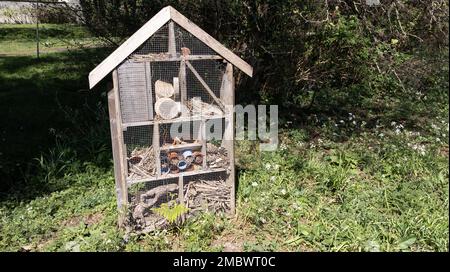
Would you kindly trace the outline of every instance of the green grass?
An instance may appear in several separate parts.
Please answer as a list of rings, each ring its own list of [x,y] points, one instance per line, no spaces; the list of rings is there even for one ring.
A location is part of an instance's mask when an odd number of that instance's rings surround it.
[[[448,63],[434,73],[426,98],[409,94],[384,95],[365,102],[364,108],[351,110],[341,106],[342,115],[326,114],[316,107],[308,117],[288,120],[281,124],[280,147],[276,152],[260,153],[256,142],[238,141],[236,153],[238,175],[237,214],[233,219],[220,215],[204,214],[175,229],[158,231],[147,235],[127,235],[117,227],[117,214],[104,83],[95,91],[87,91],[87,74],[107,53],[102,48],[46,54],[39,62],[32,56],[4,56],[0,58],[0,126],[1,130],[0,171],[2,178],[0,205],[0,251],[169,251],[173,250],[200,251],[219,251],[232,247],[239,250],[252,251],[448,251],[449,230],[448,91]],[[1,42],[16,36],[10,33]]]
[[[45,54],[53,52],[58,52],[83,46],[86,47],[93,47],[101,45],[101,41],[93,37],[82,26],[73,25],[41,24],[39,27],[40,53]],[[36,54],[36,25],[32,24],[0,24],[0,56],[34,55]]]

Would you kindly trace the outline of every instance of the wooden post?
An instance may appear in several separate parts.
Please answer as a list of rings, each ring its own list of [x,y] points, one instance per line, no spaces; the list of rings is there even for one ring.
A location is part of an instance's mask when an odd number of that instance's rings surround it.
[[[199,131],[201,138],[202,148],[201,150],[203,158],[202,167],[203,171],[207,169],[207,156],[206,141],[207,143],[206,134],[206,128],[205,119],[202,117],[200,125],[200,129]]]
[[[157,177],[158,179],[161,175],[161,165],[160,156],[161,158],[160,151],[160,137],[159,126],[159,122],[155,120],[153,127],[153,138],[152,143],[155,156],[155,164],[157,172]]]
[[[149,62],[146,62],[145,64],[146,88],[147,106],[148,112],[148,116],[149,120],[153,120],[153,100],[152,87],[152,83],[151,66]]]
[[[36,48],[37,58],[39,61],[40,57],[40,49],[39,45],[40,41],[39,32],[39,1],[36,1]]]
[[[184,203],[184,197],[183,182],[183,178],[184,178],[182,174],[180,174],[179,177],[178,184],[178,188],[179,190],[178,195],[179,203]]]
[[[186,104],[187,96],[187,92],[186,73],[186,64],[183,56],[182,59],[180,62],[179,79],[180,97],[181,104],[185,106]]]
[[[174,24],[172,20],[170,23],[169,21],[169,25],[168,42],[168,53],[173,57],[177,56],[176,55],[176,44],[175,37]]]
[[[113,149],[114,169],[115,173],[116,189],[118,197],[119,219],[119,226],[123,226],[126,216],[126,212],[128,204],[128,188],[126,179],[128,171],[126,157],[126,152],[123,138],[122,123],[119,96],[118,74],[116,69],[113,72],[113,90],[108,93],[108,102],[110,119],[111,129],[111,136]]]
[[[225,119],[225,125],[224,138],[222,142],[222,146],[225,147],[228,153],[230,166],[229,171],[229,175],[227,179],[227,183],[231,185],[231,204],[230,202],[231,213],[235,214],[235,167],[234,156],[235,158],[234,149],[234,115],[235,93],[235,84],[233,74],[233,64],[227,63],[226,71],[223,76],[222,82],[221,95],[226,108]]]

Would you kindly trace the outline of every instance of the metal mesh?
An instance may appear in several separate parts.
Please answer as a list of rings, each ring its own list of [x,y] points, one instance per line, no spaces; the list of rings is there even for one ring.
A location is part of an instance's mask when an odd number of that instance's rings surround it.
[[[153,101],[156,101],[156,96],[154,90],[156,81],[160,80],[161,81],[169,83],[173,85],[174,79],[179,76],[180,62],[178,61],[164,61],[160,62],[150,62],[151,72],[151,79],[152,93]],[[174,98],[175,101],[179,102],[179,96],[177,93]],[[155,111],[153,108],[154,116],[157,116]]]
[[[178,53],[180,53],[182,47],[189,48],[192,55],[214,55],[216,54],[214,50],[213,50],[205,44],[190,33],[188,32],[180,26],[178,24],[174,23],[175,36],[176,42],[176,49]]]
[[[156,176],[155,160],[155,154],[152,141],[153,133],[153,126],[138,126],[136,127],[130,127],[123,133],[124,137],[124,143],[126,147],[127,163],[128,174],[127,176],[129,180],[137,180]]]
[[[154,53],[155,54],[168,52],[168,23],[167,23],[163,26],[152,36],[133,53],[134,54],[139,54],[141,55]]]
[[[232,187],[228,184],[226,182],[228,175],[226,172],[217,172],[215,173],[203,174],[195,176],[186,177],[184,181],[183,192],[183,201],[185,206],[189,208],[189,215],[195,215],[200,212],[206,211],[215,212],[225,212],[229,211],[231,204],[231,193]]]
[[[144,183],[140,183],[129,186],[128,197],[129,205],[131,213],[132,213],[130,219],[136,229],[143,229],[149,231],[164,227],[168,223],[166,218],[164,216],[164,209],[171,208],[179,202],[178,178],[173,178]],[[162,207],[165,203],[166,208]]]
[[[225,70],[225,66],[222,61],[212,60],[195,60],[189,61],[200,76],[217,97],[220,98],[220,90],[222,79]],[[202,101],[209,104],[213,104],[218,106],[211,97],[191,70],[188,67],[187,72],[187,76],[186,80],[187,84],[188,94],[187,93],[188,100],[194,97],[200,97]]]

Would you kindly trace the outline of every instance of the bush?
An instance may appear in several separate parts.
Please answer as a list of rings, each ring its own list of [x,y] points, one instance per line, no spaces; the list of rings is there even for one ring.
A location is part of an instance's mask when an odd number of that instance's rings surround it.
[[[336,1],[302,0],[278,1],[270,0],[248,1],[135,1],[126,0],[112,1],[83,0],[80,2],[87,25],[92,32],[109,40],[115,45],[134,32],[164,6],[169,5],[173,6],[249,62],[254,68],[254,78],[238,77],[238,88],[246,92],[237,91],[238,101],[254,103],[262,102],[276,104],[283,108],[288,109],[290,113],[312,107],[316,101],[327,110],[333,110],[349,104],[353,106],[363,103],[365,97],[384,91],[387,86],[394,93],[403,90],[401,75],[392,66],[397,63],[403,54],[411,54],[415,49],[447,47],[448,43],[448,2],[443,0],[431,1],[403,1],[399,0],[383,1],[380,6],[367,6],[364,1]],[[372,83],[378,80],[382,83],[377,85]],[[410,76],[415,77],[414,73],[410,70]]]

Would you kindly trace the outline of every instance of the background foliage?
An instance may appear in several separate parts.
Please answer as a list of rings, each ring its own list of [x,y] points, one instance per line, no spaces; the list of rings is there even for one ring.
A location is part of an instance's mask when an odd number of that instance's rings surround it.
[[[120,42],[135,31],[164,6],[171,5],[240,55],[254,67],[255,77],[251,80],[246,77],[241,78],[238,93],[244,101],[257,103],[261,102],[277,104],[290,112],[310,107],[315,103],[318,96],[342,95],[351,106],[360,106],[364,99],[384,91],[388,82],[399,91],[403,91],[403,81],[408,82],[412,79],[425,76],[421,67],[425,64],[406,58],[421,50],[440,48],[448,45],[448,1],[443,0],[423,1],[409,1],[391,0],[381,1],[381,6],[366,6],[365,0],[355,1],[329,0],[263,0],[245,1],[232,0],[222,1],[214,0],[180,1],[122,0],[118,1],[82,0],[81,5],[86,20],[86,24],[91,31],[112,41]],[[324,99],[319,102],[330,103],[331,99]],[[382,84],[373,85],[374,78]],[[327,110],[336,110],[333,104]],[[404,69],[409,69],[407,73],[402,73]]]

